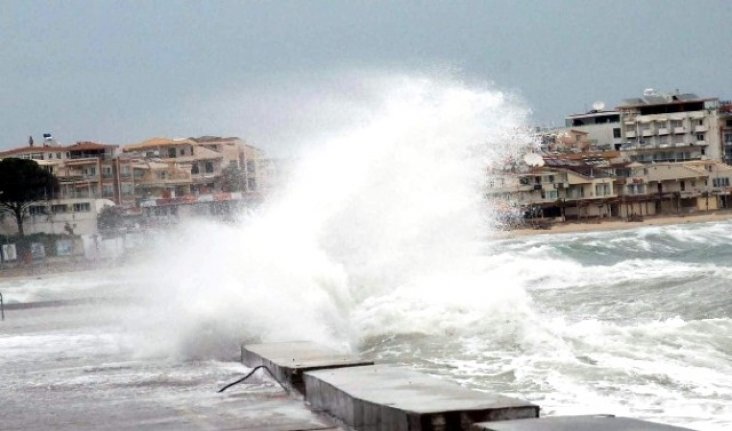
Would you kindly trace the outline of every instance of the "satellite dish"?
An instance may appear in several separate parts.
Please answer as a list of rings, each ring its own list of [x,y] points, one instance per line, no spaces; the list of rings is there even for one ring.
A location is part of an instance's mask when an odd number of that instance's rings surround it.
[[[602,111],[605,107],[605,103],[602,101],[597,101],[593,103],[592,106],[595,111]]]
[[[545,163],[542,157],[539,155],[535,153],[527,153],[523,158],[524,162],[529,166],[534,167],[540,167],[544,165]]]

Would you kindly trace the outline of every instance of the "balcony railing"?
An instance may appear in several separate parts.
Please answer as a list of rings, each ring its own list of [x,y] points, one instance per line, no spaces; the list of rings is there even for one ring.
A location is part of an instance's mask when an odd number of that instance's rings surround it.
[[[664,127],[665,128],[659,128],[658,131],[658,135],[667,135],[669,134],[669,130],[668,129]]]
[[[698,133],[707,132],[708,130],[708,126],[702,125],[698,125],[694,127],[694,132]]]
[[[673,132],[674,130],[674,134],[685,134],[686,132],[686,128],[682,126],[683,127],[674,127]]]

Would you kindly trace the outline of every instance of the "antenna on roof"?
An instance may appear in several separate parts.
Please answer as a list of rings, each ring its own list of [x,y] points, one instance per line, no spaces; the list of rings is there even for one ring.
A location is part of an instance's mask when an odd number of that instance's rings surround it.
[[[34,141],[32,136],[33,135],[29,136],[28,143],[29,143],[29,147],[33,147],[34,143]]]

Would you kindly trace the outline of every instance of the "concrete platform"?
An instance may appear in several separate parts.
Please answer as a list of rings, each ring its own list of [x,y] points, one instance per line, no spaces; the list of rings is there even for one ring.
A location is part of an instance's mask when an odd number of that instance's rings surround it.
[[[536,419],[527,419],[511,421],[487,422],[474,424],[470,431],[585,431],[589,430],[596,431],[693,431],[689,429],[622,417],[616,417],[609,415],[598,415],[594,416],[561,416]]]
[[[302,341],[298,342],[289,342],[241,345],[241,359],[244,364],[250,367],[254,367],[262,365],[268,367],[280,382],[305,395],[306,390],[303,380],[303,373],[307,371],[336,368],[372,365],[373,361],[364,360],[356,356],[340,353],[336,351],[309,341]]]
[[[451,382],[403,368],[385,365],[376,365],[306,372],[304,377],[306,389],[305,399],[314,410],[327,412],[357,430],[423,431],[434,430],[468,430],[473,423],[487,421],[532,418],[538,417],[540,407],[517,399],[467,389]]]

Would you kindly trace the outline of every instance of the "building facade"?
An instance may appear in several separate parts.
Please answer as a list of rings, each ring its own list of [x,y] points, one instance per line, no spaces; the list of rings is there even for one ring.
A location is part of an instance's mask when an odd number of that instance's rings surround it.
[[[649,89],[639,98],[628,99],[616,109],[620,110],[622,126],[621,131],[623,142],[622,150],[627,152],[629,159],[642,163],[679,162],[694,160],[710,160],[723,161],[724,153],[718,132],[720,104],[718,98],[702,98],[694,94],[662,94]]]

